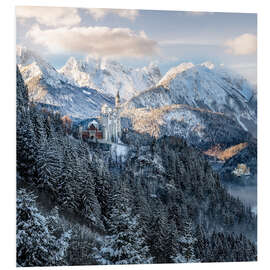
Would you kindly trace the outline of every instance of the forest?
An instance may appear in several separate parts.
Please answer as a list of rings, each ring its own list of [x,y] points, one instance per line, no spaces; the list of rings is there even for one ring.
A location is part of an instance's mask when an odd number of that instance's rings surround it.
[[[27,89],[17,68],[17,113],[16,117],[17,151],[17,266],[46,266],[116,264],[179,263],[257,261],[257,216],[238,199],[231,196],[222,185],[218,174],[212,170],[205,156],[197,149],[191,148],[181,137],[167,136],[157,139],[145,134],[140,134],[130,130],[123,132],[122,141],[130,148],[126,158],[113,158],[110,151],[97,143],[90,143],[80,140],[74,132],[67,132],[60,114],[41,108],[29,100]]]

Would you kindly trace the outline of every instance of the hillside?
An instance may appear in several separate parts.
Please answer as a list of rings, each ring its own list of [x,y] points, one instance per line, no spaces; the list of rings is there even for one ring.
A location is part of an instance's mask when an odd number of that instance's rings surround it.
[[[35,106],[29,104],[28,93],[19,70],[17,70],[17,115],[16,119],[17,161],[17,266],[47,266],[99,264],[174,263],[185,250],[187,243],[180,240],[188,236],[192,257],[196,262],[239,261],[257,261],[256,236],[256,216],[237,199],[231,196],[221,184],[219,177],[211,168],[203,154],[189,146],[183,139],[172,136],[166,136],[156,139],[149,135],[146,141],[143,134],[137,133],[137,140],[125,141],[129,150],[125,155],[125,160],[115,160],[110,151],[102,149],[99,144],[93,144],[78,140],[66,132],[59,114],[40,110]]]
[[[156,86],[139,94],[126,103],[124,107],[131,108],[158,108],[164,106],[176,104],[185,104],[191,107],[222,113],[232,118],[245,130],[256,136],[256,120],[257,104],[255,90],[244,78],[222,67],[216,67],[210,63],[204,63],[200,65],[194,65],[190,63],[184,63],[168,71]]]
[[[250,140],[251,136],[248,132],[244,131],[238,123],[229,117],[222,113],[218,113],[203,109],[191,107],[187,105],[170,105],[152,109],[140,108],[133,108],[129,109],[125,107],[121,113],[121,116],[131,120],[124,126],[141,134],[148,134],[157,138],[160,138],[165,135],[176,136],[184,138],[189,144],[200,148],[206,150],[219,144],[224,148]]]
[[[36,103],[41,103],[57,107],[61,114],[83,119],[99,115],[101,106],[106,103],[113,107],[114,101],[113,97],[101,93],[94,89],[87,87],[79,87],[72,83],[65,76],[61,74],[51,65],[35,53],[25,48],[17,47],[17,62],[23,78],[28,88],[29,98],[32,101]]]

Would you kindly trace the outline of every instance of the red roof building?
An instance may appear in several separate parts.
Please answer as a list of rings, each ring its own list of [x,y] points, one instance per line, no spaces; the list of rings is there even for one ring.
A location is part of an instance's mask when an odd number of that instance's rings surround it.
[[[91,139],[89,140],[99,139],[103,139],[103,134],[102,130],[99,130],[98,125],[99,124],[95,121],[91,122],[93,123],[90,123],[87,130],[82,131],[82,139],[86,140]]]

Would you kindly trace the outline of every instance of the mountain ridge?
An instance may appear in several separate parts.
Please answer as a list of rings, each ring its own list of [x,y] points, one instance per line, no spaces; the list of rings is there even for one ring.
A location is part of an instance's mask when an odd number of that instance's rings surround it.
[[[64,75],[78,86],[88,86],[108,95],[115,96],[118,90],[123,99],[127,100],[137,94],[155,85],[160,80],[161,76],[160,70],[156,64],[150,63],[147,67],[137,68],[132,68],[124,66],[116,61],[100,58],[96,58],[88,56],[85,60],[77,60],[73,57],[70,57],[64,66],[59,71],[59,73]]]
[[[252,132],[256,138],[255,129],[256,131],[257,106],[256,95],[252,86],[241,75],[235,75],[230,71],[222,67],[215,67],[210,62],[197,65],[193,65],[192,63],[182,64],[169,70],[163,77],[156,86],[139,94],[125,103],[124,107],[131,108],[157,108],[169,105],[178,104],[185,104],[197,108],[205,109],[210,111],[223,113],[230,117],[232,117],[241,125],[244,130]]]
[[[87,87],[79,87],[68,80],[65,76],[61,74],[50,64],[35,53],[23,47],[17,47],[16,56],[17,63],[23,78],[28,88],[29,98],[32,101],[36,103],[43,103],[49,105],[58,107],[60,112],[64,115],[68,115],[73,117],[82,119],[92,117],[99,115],[101,106],[105,103],[111,106],[114,106],[114,99],[110,96],[101,93],[94,89]]]
[[[143,108],[147,110],[153,110],[152,114],[157,109],[163,110],[168,105],[172,109],[164,111],[163,116],[169,121],[177,120],[175,115],[189,115],[188,119],[193,119],[190,123],[184,121],[197,135],[195,126],[199,123],[209,126],[202,115],[212,115],[205,112],[219,113],[231,118],[237,123],[237,131],[241,127],[246,131],[253,133],[256,128],[256,111],[257,105],[256,94],[253,88],[244,78],[221,66],[216,66],[210,62],[205,62],[201,64],[184,63],[172,68],[161,78],[159,70],[155,64],[151,64],[147,67],[136,69],[128,68],[117,62],[88,56],[83,62],[72,56],[61,69],[57,70],[34,52],[18,46],[17,51],[17,63],[28,88],[30,98],[36,102],[59,107],[62,113],[80,119],[85,119],[98,116],[102,105],[106,103],[110,106],[114,106],[114,98],[112,93],[117,90],[117,81],[121,82],[122,71],[126,73],[123,81],[132,87],[131,79],[125,81],[131,73],[143,75],[152,70],[157,71],[158,77],[150,73],[150,80],[152,85],[148,88],[137,93],[132,92],[133,97],[126,101],[120,93],[122,100],[121,110],[125,112],[125,117],[130,111],[130,119],[135,119],[134,114],[139,113],[135,109]],[[102,83],[104,78],[111,77],[111,83],[104,86],[112,86],[110,90],[94,89],[87,84],[92,76],[97,76],[97,81],[92,83]],[[65,68],[72,73],[73,67],[81,85],[72,78],[67,76],[62,72]],[[114,72],[121,70],[115,82],[113,76],[104,74],[109,70]],[[156,123],[162,123],[158,129],[162,130],[164,126],[157,115]],[[195,113],[194,108],[202,111]],[[76,72],[82,70],[82,74]],[[145,86],[146,79],[142,84]],[[99,72],[102,79],[98,77]],[[174,130],[178,136],[178,131]]]

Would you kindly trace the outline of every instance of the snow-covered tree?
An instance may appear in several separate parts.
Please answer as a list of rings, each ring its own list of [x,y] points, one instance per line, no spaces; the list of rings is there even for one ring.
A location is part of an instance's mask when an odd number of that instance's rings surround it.
[[[155,207],[154,213],[151,220],[149,233],[148,237],[148,241],[150,248],[151,254],[154,258],[154,263],[167,263],[168,261],[168,257],[170,250],[169,252],[170,247],[168,246],[169,238],[168,218],[166,210],[160,201]]]
[[[114,193],[112,201],[113,205],[112,210],[110,217],[110,224],[109,235],[105,237],[104,242],[100,249],[96,251],[96,259],[98,263],[103,264],[132,264],[151,263],[152,259],[149,254],[149,249],[145,242],[145,241],[141,227],[139,226],[138,217],[132,215],[129,198],[129,193],[127,188],[123,187],[119,190]]]
[[[36,206],[34,194],[28,193],[23,189],[17,191],[17,264],[21,266],[41,266],[64,265],[66,264],[65,259],[65,253],[68,246],[68,242],[70,238],[70,231],[64,232],[57,238],[49,229],[48,223],[48,219],[42,215],[41,215]]]
[[[199,262],[199,258],[198,260],[195,256],[194,248],[195,242],[198,240],[193,236],[192,229],[192,225],[191,221],[187,220],[185,223],[185,225],[183,233],[179,238],[179,240],[180,246],[182,251],[177,254],[172,258],[175,263],[194,263]]]
[[[16,113],[16,139],[17,161],[17,184],[19,185],[23,182],[25,182],[32,178],[35,168],[35,147],[34,132],[29,110],[29,102],[27,89],[24,84],[22,77],[18,68],[17,69],[17,82]]]

